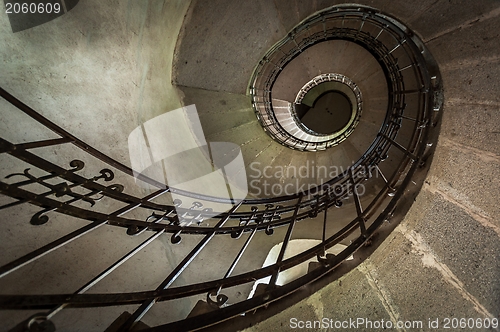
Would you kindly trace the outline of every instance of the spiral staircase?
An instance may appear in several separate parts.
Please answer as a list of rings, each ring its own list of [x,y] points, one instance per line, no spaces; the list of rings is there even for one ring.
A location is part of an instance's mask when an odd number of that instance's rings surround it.
[[[150,1],[142,3],[82,2],[66,14],[49,23],[13,35],[4,16],[1,21],[3,75],[0,80],[2,123],[1,157],[3,234],[0,274],[0,318],[6,330],[19,331],[259,330],[282,330],[290,327],[290,318],[309,322],[327,317],[339,321],[365,317],[371,320],[423,321],[425,331],[429,319],[478,318],[484,330],[493,330],[500,314],[500,224],[496,199],[500,188],[498,34],[500,6],[496,1],[467,2],[425,1],[415,4],[399,1],[363,1],[358,4],[341,4],[334,1],[221,1]],[[245,163],[234,174],[246,177],[248,195],[240,202],[169,187],[149,174],[138,174],[131,166],[130,133],[177,108],[195,104],[206,143],[226,142],[238,145]],[[318,101],[331,91],[344,95],[350,108],[344,125],[326,132],[313,129],[340,118],[334,107]],[[168,123],[154,132],[158,141],[174,141],[181,131]],[[200,171],[201,159],[193,159],[178,172]],[[311,114],[321,108],[323,121],[316,122]]]

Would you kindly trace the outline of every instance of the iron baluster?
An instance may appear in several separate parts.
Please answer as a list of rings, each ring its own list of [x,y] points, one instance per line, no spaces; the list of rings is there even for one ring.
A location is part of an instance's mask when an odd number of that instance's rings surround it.
[[[257,220],[244,244],[240,250],[225,274],[222,281],[226,280],[231,274],[240,260],[253,238],[259,226],[267,221],[270,224],[273,220],[276,214],[276,210],[280,208],[278,205],[271,215],[266,215],[267,211],[274,206],[271,204],[266,204],[266,208],[261,218],[257,219]],[[207,302],[212,305],[219,308],[226,304],[228,297],[225,295],[220,293],[222,286],[219,286],[217,290],[213,292],[209,292],[207,295]],[[257,212],[257,208],[253,207],[252,211]],[[210,298],[213,296],[217,297],[215,301]],[[246,222],[245,227],[249,224]],[[231,237],[235,238],[232,233]],[[241,235],[236,238],[238,238],[242,235]],[[266,232],[267,234],[267,227]]]
[[[380,174],[388,189],[388,194],[389,196],[393,196],[395,192],[396,189],[389,184],[388,180],[382,171],[377,164],[376,167],[378,174]]]
[[[381,136],[394,146],[403,152],[414,161],[418,160],[418,157],[416,156],[412,153],[406,148],[401,145],[388,136],[384,134],[380,134]]]
[[[412,63],[408,65],[400,69],[399,68],[399,72],[401,72],[412,67],[412,66],[416,66],[414,65],[418,66],[418,64]]]
[[[161,215],[157,214],[153,212],[151,215],[146,218],[146,222],[150,222],[153,224],[165,219],[168,220],[168,217],[172,215],[175,211],[175,209],[171,209],[173,210],[167,211]],[[127,228],[127,234],[132,236],[136,236],[140,234],[141,234],[147,230],[147,227],[140,227],[136,225],[132,225]],[[181,207],[179,206],[183,203],[179,200],[175,200],[174,202],[174,206],[177,207]],[[152,221],[148,220],[152,219]]]
[[[326,228],[328,212],[328,209],[330,201],[330,196],[328,193],[325,197],[325,205],[323,217],[323,222],[322,239],[322,243],[324,244],[326,240]],[[326,249],[323,245],[323,256],[326,256]]]
[[[358,185],[354,177],[354,172],[352,168],[350,168],[350,180],[353,187],[352,190],[354,200],[357,214],[357,217],[361,231],[363,237],[366,233],[365,219],[363,214],[363,210],[359,195],[358,193],[357,186]]]
[[[293,229],[297,219],[298,211],[299,211],[303,195],[301,194],[298,199],[296,204],[293,216],[291,220],[281,248],[275,264],[277,265],[276,269],[271,278],[269,284],[271,288],[275,287],[280,270],[279,264],[283,261],[284,255],[289,242],[290,242]]]
[[[308,215],[310,218],[314,218],[318,215],[320,204],[320,194],[316,195],[310,206],[311,208],[311,210]]]
[[[64,137],[63,138],[51,139],[41,141],[37,141],[26,143],[17,144],[15,145],[16,149],[22,149],[24,150],[50,146],[59,145],[72,142],[71,138]]]
[[[241,205],[243,201],[241,201],[236,205],[234,205],[226,216],[218,222],[211,232],[204,237],[196,246],[167,277],[156,289],[157,291],[167,289],[187,267],[208,243],[215,235],[217,229],[222,227],[229,219],[231,214],[235,212]],[[145,301],[120,328],[121,331],[129,331],[149,310],[156,302],[159,298],[155,298],[150,300]]]
[[[138,246],[132,250],[109,267],[104,271],[76,291],[73,295],[83,294],[107,276],[136,254],[145,248],[156,239],[166,231],[164,229],[157,232],[144,241]],[[71,300],[71,297],[67,302],[60,305],[49,311],[48,313],[44,314],[45,319],[48,320],[52,319],[56,314],[66,307]]]
[[[53,251],[98,228],[102,226],[108,222],[108,218],[103,220],[95,221],[68,234],[48,244],[25,255],[5,265],[0,267],[0,278],[1,278],[14,271],[40,258]],[[111,217],[116,216],[120,216],[140,206],[141,204],[133,203],[120,209],[109,215]],[[165,190],[159,190],[147,196],[146,199],[152,199],[165,192]],[[9,191],[4,188],[5,184],[0,183],[0,187],[2,190]]]
[[[273,220],[278,219],[278,221],[281,217],[279,211],[282,207],[281,205],[277,205],[271,216],[269,216],[266,229],[265,228],[265,232],[267,235],[271,235],[275,232],[274,231],[272,227],[271,228]],[[265,223],[265,220],[264,221]]]

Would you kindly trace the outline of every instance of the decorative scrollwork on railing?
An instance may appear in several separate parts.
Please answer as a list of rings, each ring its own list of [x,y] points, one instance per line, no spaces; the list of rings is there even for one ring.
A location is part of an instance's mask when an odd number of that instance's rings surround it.
[[[229,298],[225,295],[224,294],[220,294],[217,292],[209,292],[207,295],[207,301],[209,304],[210,305],[215,308],[218,309],[226,305]],[[212,297],[215,297],[215,300],[212,299]]]
[[[5,177],[7,180],[16,176],[22,176],[27,178],[27,180],[11,184],[12,186],[19,187],[34,184],[38,184],[51,190],[47,192],[38,195],[41,197],[46,197],[52,195],[59,198],[61,197],[68,196],[73,198],[63,203],[68,205],[80,201],[85,201],[92,207],[105,196],[94,197],[102,192],[98,190],[93,190],[85,194],[81,194],[74,192],[74,188],[80,187],[82,183],[75,183],[69,184],[64,181],[54,185],[47,182],[47,180],[57,178],[58,174],[53,174],[46,176],[36,177],[30,173],[30,168],[26,168],[23,173],[13,173]],[[43,225],[49,221],[48,213],[56,210],[58,208],[47,208],[34,214],[29,222],[33,225]],[[100,171],[100,175],[87,180],[85,181],[97,181],[101,179],[105,181],[112,181],[114,177],[114,173],[110,170],[106,168]],[[82,170],[85,165],[83,161],[77,160],[72,160],[69,165],[74,168],[66,171],[73,173]],[[118,184],[108,186],[108,189],[119,192],[123,191],[123,186]],[[8,204],[9,207],[21,204],[27,202],[27,200],[21,200],[13,204]]]
[[[251,207],[252,214],[249,216],[240,218],[240,220],[239,224],[240,228],[231,232],[231,237],[234,239],[239,239],[243,233],[246,227],[252,222],[256,223],[257,221],[256,217],[257,215],[258,209],[255,205]]]

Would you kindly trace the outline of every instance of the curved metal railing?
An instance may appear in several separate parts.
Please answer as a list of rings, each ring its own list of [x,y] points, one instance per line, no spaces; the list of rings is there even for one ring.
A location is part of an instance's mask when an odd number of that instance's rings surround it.
[[[298,118],[295,111],[292,112],[294,122],[308,134],[316,136],[312,139],[306,140],[310,142],[329,141],[337,137],[342,137],[341,141],[337,140],[336,143],[338,145],[348,137],[352,133],[359,122],[362,112],[363,106],[362,95],[360,89],[352,80],[341,74],[330,73],[328,74],[322,74],[315,77],[304,85],[299,91],[294,101],[294,105],[301,104],[307,94],[312,92],[315,87],[330,82],[334,82],[341,85],[336,89],[345,95],[351,105],[351,117],[346,125],[338,131],[331,134],[323,134],[317,133],[305,126]]]
[[[324,10],[304,20],[287,35],[270,49],[256,67],[253,73],[248,91],[252,97],[252,103],[258,119],[266,132],[274,139],[284,145],[294,149],[313,151],[322,150],[337,145],[347,137],[334,137],[327,141],[316,142],[298,139],[285,131],[277,119],[274,112],[271,93],[276,80],[287,64],[307,49],[319,43],[331,40],[346,40],[359,44],[372,53],[375,58],[384,70],[389,90],[389,102],[387,114],[396,114],[398,110],[404,108],[404,101],[405,95],[413,90],[405,90],[405,79],[401,69],[405,70],[413,67],[416,75],[421,74],[416,68],[419,60],[415,57],[410,35],[406,35],[407,28],[398,23],[394,24],[394,20],[368,7],[339,6],[332,10]],[[422,89],[425,85],[415,86],[416,82],[411,87],[416,90]],[[385,125],[392,119],[386,118]],[[423,80],[423,76],[415,80]],[[404,58],[398,58],[402,54]]]
[[[412,32],[394,19],[367,7],[342,6],[324,10],[303,21],[289,35],[270,50],[253,75],[250,92],[259,120],[269,135],[297,149],[311,150],[311,144],[288,136],[277,123],[273,113],[270,91],[277,74],[299,52],[322,40],[336,38],[358,43],[372,53],[384,70],[389,90],[389,105],[383,126],[369,148],[358,161],[346,170],[323,184],[291,195],[262,199],[247,199],[237,204],[229,211],[221,211],[217,217],[207,216],[199,205],[185,206],[181,201],[173,202],[167,198],[170,192],[214,202],[228,202],[222,198],[201,196],[171,188],[141,175],[141,180],[157,186],[157,190],[142,195],[137,192],[128,192],[123,180],[134,176],[133,170],[83,142],[30,108],[1,88],[0,96],[37,122],[59,136],[45,140],[14,143],[5,138],[0,139],[0,154],[19,161],[19,169],[0,181],[0,192],[12,200],[0,206],[1,211],[23,207],[29,204],[41,208],[28,221],[34,228],[47,223],[54,214],[89,221],[85,225],[30,252],[14,259],[0,267],[0,279],[67,246],[86,234],[97,231],[104,225],[125,228],[127,237],[149,232],[150,237],[98,274],[89,276],[88,281],[72,293],[0,295],[0,310],[37,310],[41,312],[26,319],[25,325],[53,326],[52,319],[64,309],[133,305],[140,305],[120,326],[120,331],[130,330],[157,303],[190,299],[201,300],[202,314],[187,317],[175,317],[159,324],[159,328],[186,330],[196,329],[251,312],[283,297],[327,274],[359,249],[394,210],[426,152],[429,132],[440,105],[436,104],[435,94],[439,89],[439,73],[428,64],[432,59],[423,45]],[[182,246],[181,239],[191,236],[196,244],[192,248],[178,251],[182,257],[155,289],[110,293],[88,293],[89,290],[153,242],[170,235],[170,251]],[[196,264],[195,258],[215,248],[208,246],[216,238],[235,250],[234,256],[221,263],[219,276],[182,285],[174,284],[185,270]],[[249,265],[251,269],[236,273],[235,268],[245,263],[245,257],[257,233],[265,237],[282,232],[282,238],[270,237],[268,241],[283,242],[275,263],[265,267]],[[75,158],[68,167],[41,156],[40,149],[77,147],[86,158],[102,166],[96,176],[84,175],[85,163]],[[309,223],[321,228],[320,243],[297,255],[285,259],[285,252],[295,229]],[[321,267],[308,272],[297,279],[277,287],[277,279],[282,272],[311,260],[321,263]],[[270,277],[269,283],[251,298],[239,300],[230,295],[240,290],[246,293],[255,280]],[[345,204],[356,207],[350,220],[341,224],[330,218],[328,212]],[[339,243],[346,243],[345,249],[335,256],[326,255],[328,250]],[[357,190],[361,185],[372,189],[377,186],[382,189],[363,197]],[[331,146],[334,142],[324,142],[314,145],[314,150]],[[328,228],[334,224],[335,232]],[[237,242],[244,235],[246,240]],[[28,163],[29,168],[20,168]]]

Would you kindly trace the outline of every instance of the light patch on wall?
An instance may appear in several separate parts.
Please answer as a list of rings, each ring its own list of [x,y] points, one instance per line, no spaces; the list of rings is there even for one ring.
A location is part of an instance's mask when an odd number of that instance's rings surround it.
[[[279,273],[276,283],[279,286],[284,285],[308,273],[309,262],[317,262],[316,258],[312,258],[291,268]],[[284,260],[299,254],[321,243],[321,240],[307,239],[296,239],[290,241],[286,248],[284,256]],[[266,267],[275,263],[280,252],[283,242],[275,245],[269,252],[262,267]],[[270,282],[271,276],[263,278],[256,281],[250,293],[248,298],[252,298],[259,284],[267,284]],[[336,255],[337,255],[343,251],[347,246],[340,244],[336,244],[325,252]],[[354,256],[350,256],[347,260],[352,260]]]
[[[225,212],[245,198],[248,192],[245,165],[239,146],[233,143],[225,142],[213,142],[207,143],[203,131],[195,105],[190,105],[165,113],[150,120],[133,130],[128,139],[130,159],[137,185],[151,190],[162,188],[171,187],[172,199],[182,201],[182,207],[189,207],[200,202],[205,210],[205,215],[213,216]],[[196,199],[182,194],[184,191],[197,195]],[[205,196],[217,197],[220,202],[215,202]]]

